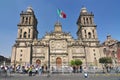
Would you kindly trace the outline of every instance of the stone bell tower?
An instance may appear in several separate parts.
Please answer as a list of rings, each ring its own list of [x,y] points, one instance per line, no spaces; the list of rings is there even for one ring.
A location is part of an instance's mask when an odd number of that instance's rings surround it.
[[[90,65],[99,66],[100,51],[99,41],[98,39],[96,27],[98,26],[94,23],[94,15],[91,11],[91,13],[87,11],[88,10],[84,7],[83,7],[80,12],[80,15],[77,21],[78,29],[77,33],[78,39],[78,40],[82,41],[84,45],[83,44],[86,56],[86,61],[88,67]]]
[[[18,25],[18,34],[17,41],[25,41],[23,40],[27,41],[30,41],[34,39],[37,39],[38,35],[37,26],[37,20],[35,16],[34,12],[31,7],[28,7],[26,11],[24,12],[22,11],[20,15],[20,23]]]
[[[96,27],[97,27],[95,23],[94,22],[94,16],[92,12],[90,14],[84,6],[81,10],[80,15],[77,21],[78,28],[77,35],[79,40],[83,40],[82,41],[90,46],[95,46],[99,43],[97,33]]]
[[[33,10],[31,7],[28,7],[26,11],[22,11],[20,14],[20,21],[18,25],[17,24],[18,28],[18,32],[16,41],[12,48],[12,54],[11,63],[14,64],[15,67],[17,64],[25,65],[28,64],[32,64],[32,58],[33,50],[32,52],[33,48],[32,50],[33,46],[32,48],[33,44],[33,40],[36,39],[36,41],[38,37],[37,24],[38,23]]]

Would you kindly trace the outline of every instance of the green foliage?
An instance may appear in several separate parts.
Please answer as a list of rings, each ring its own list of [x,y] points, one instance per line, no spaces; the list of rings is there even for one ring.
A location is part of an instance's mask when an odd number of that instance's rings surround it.
[[[71,60],[70,64],[73,66],[77,65],[76,66],[82,65],[82,61],[79,59],[75,59],[77,60]]]
[[[74,66],[75,65],[75,61],[73,60],[71,60],[70,65]]]
[[[112,59],[109,57],[103,57],[99,59],[99,63],[105,64],[112,63]]]
[[[75,63],[77,66],[82,65],[82,61],[78,59],[77,60],[76,58]]]

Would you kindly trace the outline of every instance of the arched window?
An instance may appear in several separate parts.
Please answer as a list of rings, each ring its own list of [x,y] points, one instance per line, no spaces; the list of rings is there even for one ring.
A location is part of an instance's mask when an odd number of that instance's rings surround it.
[[[86,30],[84,30],[84,31],[86,35]]]
[[[30,30],[29,28],[29,32],[30,34]]]
[[[24,38],[28,37],[27,36],[27,32],[24,32]]]
[[[31,24],[31,17],[29,17],[29,24]]]
[[[86,18],[87,24],[89,24],[88,18]]]
[[[92,30],[93,36],[94,39],[95,37],[95,32],[96,31]]]
[[[87,35],[85,35],[85,38],[87,38]]]
[[[20,29],[20,34],[22,34],[22,29]]]
[[[22,23],[24,23],[24,17],[22,17]]]
[[[83,17],[83,21],[85,25],[86,24],[85,21],[85,17]]]
[[[20,34],[19,38],[22,38],[22,35]]]
[[[92,25],[92,18],[90,16],[90,22]]]
[[[29,33],[28,38],[30,38],[30,34]]]
[[[89,31],[88,36],[88,38],[91,38],[91,33]]]
[[[94,35],[94,30],[92,30],[92,31]]]
[[[29,23],[28,22],[28,17],[26,17],[25,24]]]

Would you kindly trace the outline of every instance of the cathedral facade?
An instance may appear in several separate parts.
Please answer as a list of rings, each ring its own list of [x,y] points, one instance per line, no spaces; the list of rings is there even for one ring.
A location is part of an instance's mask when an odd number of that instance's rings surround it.
[[[38,24],[37,19],[32,8],[30,6],[26,11],[22,11],[20,14],[20,21],[17,26],[18,26],[18,33],[15,44],[14,44],[12,48],[12,52],[11,63],[15,65],[21,64],[19,65],[35,64],[55,66],[70,66],[70,61],[72,60],[79,59],[84,63],[81,65],[86,66],[92,65],[97,66],[99,66],[99,58],[103,56],[104,56],[100,46],[97,34],[97,29],[96,31],[97,26],[94,22],[94,14],[87,11],[88,10],[84,7],[81,9],[80,14],[77,21],[78,30],[76,31],[77,35],[77,39],[74,39],[71,35],[70,33],[62,31],[62,25],[60,22],[56,22],[54,25],[54,30],[51,32],[47,32],[43,38],[39,39],[38,37],[37,22]]]

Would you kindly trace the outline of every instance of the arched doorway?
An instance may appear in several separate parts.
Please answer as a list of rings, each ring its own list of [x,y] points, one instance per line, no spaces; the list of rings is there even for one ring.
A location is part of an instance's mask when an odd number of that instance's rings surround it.
[[[56,60],[56,65],[57,67],[61,67],[62,65],[62,59],[59,57],[57,57]]]
[[[40,65],[41,64],[41,60],[37,59],[36,62],[37,65]]]

